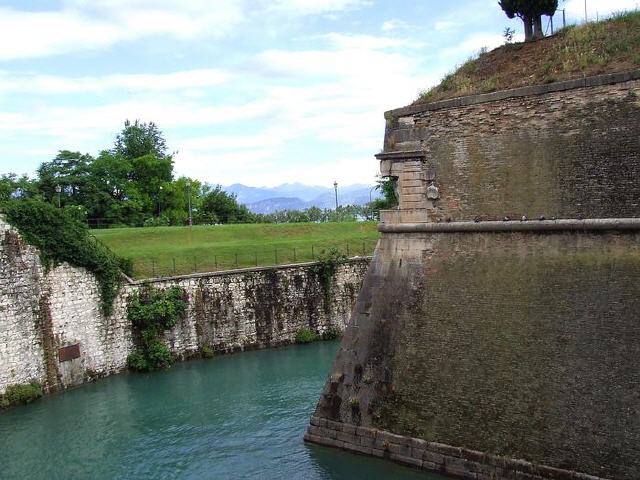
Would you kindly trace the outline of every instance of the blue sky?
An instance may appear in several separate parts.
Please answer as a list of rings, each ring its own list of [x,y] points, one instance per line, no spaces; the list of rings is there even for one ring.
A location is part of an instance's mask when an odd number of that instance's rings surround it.
[[[521,31],[520,21],[507,19],[494,0],[431,1],[427,0],[51,0],[0,1],[0,172],[33,173],[39,164],[54,157],[61,148],[94,154],[110,146],[126,118],[154,122],[161,128],[175,157],[175,172],[215,183],[271,186],[287,182],[325,185],[373,182],[378,166],[373,156],[381,149],[384,129],[383,111],[410,103],[425,89],[481,48],[500,46],[506,25]],[[637,8],[637,0],[588,0],[588,16],[594,18],[614,11]],[[570,22],[584,21],[584,0],[569,0],[563,4]]]

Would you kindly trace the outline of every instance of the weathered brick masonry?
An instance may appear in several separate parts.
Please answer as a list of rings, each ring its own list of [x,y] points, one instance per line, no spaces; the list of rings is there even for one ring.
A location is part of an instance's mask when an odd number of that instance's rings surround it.
[[[304,327],[321,333],[331,326],[344,329],[369,262],[367,258],[353,260],[339,266],[327,294],[321,281],[313,272],[310,264],[196,275],[136,282],[124,286],[115,301],[113,314],[107,319],[102,315],[98,285],[93,275],[84,270],[64,264],[45,272],[41,264],[37,250],[27,245],[12,228],[0,219],[0,394],[8,385],[39,381],[49,390],[61,389],[122,371],[126,366],[126,358],[133,348],[131,327],[126,315],[127,298],[138,289],[148,285],[158,288],[178,286],[185,290],[189,298],[188,314],[164,337],[173,353],[180,358],[196,357],[205,346],[219,352],[271,347],[291,343],[297,330]]]
[[[400,209],[383,213],[382,236],[306,437],[306,441],[387,458],[421,468],[469,479],[640,479],[640,173],[640,72],[557,84],[396,110],[387,114],[385,150],[380,156],[382,173],[399,178]]]

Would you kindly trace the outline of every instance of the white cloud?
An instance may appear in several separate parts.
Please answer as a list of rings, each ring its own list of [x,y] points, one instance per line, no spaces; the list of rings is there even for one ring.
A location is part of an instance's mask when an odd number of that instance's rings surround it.
[[[257,55],[264,71],[279,73],[278,85],[264,86],[252,92],[251,100],[215,100],[208,96],[192,99],[179,94],[183,88],[218,82],[238,74],[216,71],[188,71],[156,76],[115,75],[77,79],[36,76],[25,82],[23,92],[44,88],[49,92],[123,90],[120,100],[99,105],[63,106],[40,105],[28,113],[0,113],[0,134],[5,138],[28,134],[40,138],[38,147],[66,148],[97,153],[95,145],[108,146],[125,118],[153,121],[163,129],[173,150],[177,148],[176,171],[214,182],[227,183],[237,181],[253,184],[276,184],[285,181],[312,181],[339,173],[341,183],[372,180],[377,168],[373,154],[380,150],[384,131],[383,111],[411,102],[419,90],[435,81],[439,77],[422,75],[412,51],[386,51],[385,46],[394,44],[381,37],[328,35],[332,49],[303,51],[269,50]],[[313,145],[342,146],[345,152],[340,161],[334,158],[316,159],[313,164],[297,167],[286,156],[287,144],[299,141],[314,141]],[[16,91],[19,87],[0,76],[0,90],[10,88]],[[145,83],[156,84],[156,90],[139,95]],[[221,125],[232,133],[218,134]],[[252,85],[262,85],[260,78],[252,79]],[[199,135],[189,134],[191,128],[197,128]]]
[[[95,2],[75,0],[67,2],[64,10],[37,12],[0,8],[0,60],[8,60],[37,57],[103,48],[125,41],[129,41],[153,35],[167,35],[180,39],[200,37],[219,37],[230,33],[244,18],[241,0],[217,0],[213,2],[181,2],[177,1],[133,2],[99,0]]]
[[[318,37],[328,40],[330,44],[335,48],[349,50],[354,49],[377,50],[403,46],[409,43],[407,40],[395,38],[367,35],[342,34],[338,33],[330,33]]]
[[[501,34],[483,33],[477,33],[471,35],[466,38],[456,46],[444,49],[439,52],[439,55],[443,58],[458,58],[462,59],[478,53],[481,49],[486,48],[490,50],[504,44],[504,38]]]
[[[5,144],[20,145],[23,138],[31,138],[30,152],[45,152],[51,145],[51,157],[59,147],[94,153],[110,145],[117,130],[127,118],[156,122],[165,133],[171,150],[177,150],[176,171],[212,182],[274,185],[286,181],[302,181],[306,183],[332,183],[336,177],[341,184],[370,181],[378,169],[373,155],[382,147],[385,110],[407,104],[415,98],[419,90],[435,82],[440,74],[425,73],[422,52],[409,39],[333,32],[319,36],[322,45],[300,52],[271,47],[253,56],[254,64],[240,64],[236,70],[207,69],[178,71],[164,74],[111,74],[103,76],[66,77],[57,75],[0,73],[0,94],[19,93],[26,108],[0,112],[0,134]],[[199,9],[218,2],[187,2],[183,5],[173,1],[67,0],[65,8],[41,36],[42,41],[26,52],[32,56],[64,52],[79,48],[95,48],[131,39],[132,22],[144,23],[135,35],[142,36],[165,34],[177,38],[193,35],[209,36],[199,21]],[[364,7],[370,3],[358,0],[280,0],[274,5],[278,8],[290,8],[290,15],[323,14]],[[83,47],[71,44],[82,40],[73,33],[63,32],[53,45],[45,45],[44,39],[58,28],[59,22],[70,20],[82,23],[89,19],[88,29],[101,24],[106,30],[101,40]],[[312,164],[290,156],[307,142],[314,151]],[[51,95],[84,93],[97,94],[85,95],[72,104],[65,98]],[[177,12],[176,22],[171,22],[167,12]],[[239,0],[228,4],[240,9],[244,3]],[[241,16],[232,16],[231,24],[243,21]],[[32,13],[17,12],[33,22]],[[338,153],[322,158],[324,150]],[[17,52],[6,50],[4,56],[21,54]],[[208,87],[219,86],[214,95]]]
[[[407,22],[397,19],[393,19],[386,21],[382,24],[381,29],[384,32],[388,32],[403,29],[409,28],[409,24]]]
[[[0,7],[0,61],[39,57],[106,48],[119,43],[157,35],[165,35],[182,41],[198,38],[218,38],[233,34],[248,17],[261,18],[267,13],[289,17],[324,14],[361,8],[371,5],[370,0],[232,0],[136,0],[65,0],[62,9],[46,11],[29,11]],[[271,18],[271,28],[284,20]]]
[[[596,14],[601,18],[615,12],[629,11],[638,9],[638,0],[607,0],[606,2],[595,0],[587,0],[587,14],[590,21],[596,20]],[[568,0],[562,8],[566,9],[567,15],[570,19],[574,19],[578,21],[584,21],[584,10],[585,4],[584,0]]]
[[[161,74],[118,74],[99,77],[66,77],[46,75],[12,74],[0,71],[0,93],[15,93],[19,92],[37,94],[97,93],[116,90],[144,92],[151,92],[190,89],[216,86],[226,82],[231,78],[230,73],[219,69],[198,69]]]
[[[439,32],[448,31],[450,31],[454,29],[460,25],[459,23],[452,21],[444,20],[440,20],[442,21],[436,21],[434,25],[434,29]]]
[[[268,3],[272,11],[283,12],[292,15],[308,15],[342,11],[370,6],[373,3],[369,0],[269,0]]]

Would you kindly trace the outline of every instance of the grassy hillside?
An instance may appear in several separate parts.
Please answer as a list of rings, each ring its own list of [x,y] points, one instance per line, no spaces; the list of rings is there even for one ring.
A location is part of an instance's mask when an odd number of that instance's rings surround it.
[[[372,253],[378,237],[377,224],[373,222],[346,223],[265,224],[179,227],[133,228],[94,230],[93,234],[119,255],[133,259],[136,278],[221,270],[236,268],[236,254],[238,267],[263,266],[278,264],[311,261],[322,250],[334,246],[350,256]]]
[[[423,93],[415,103],[420,104],[462,96],[572,79],[599,74],[616,72],[640,68],[640,11],[616,15],[603,21],[565,28],[552,37],[529,43],[508,44],[491,51],[482,53],[468,61],[454,72],[446,76],[439,85]]]

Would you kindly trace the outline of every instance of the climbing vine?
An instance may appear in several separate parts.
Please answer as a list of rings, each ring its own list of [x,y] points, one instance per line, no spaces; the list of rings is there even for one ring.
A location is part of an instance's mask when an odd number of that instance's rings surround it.
[[[91,235],[86,225],[79,221],[71,211],[57,208],[50,204],[36,200],[17,200],[4,203],[3,208],[7,221],[16,228],[25,241],[39,249],[42,263],[47,269],[58,264],[66,262],[73,266],[85,268],[94,274],[99,283],[103,310],[105,315],[111,314],[113,301],[117,295],[122,282],[121,267],[127,263],[118,257]]]
[[[127,314],[137,337],[137,346],[127,359],[127,363],[130,369],[137,371],[149,371],[169,368],[174,360],[168,348],[161,338],[165,330],[171,329],[186,312],[187,304],[184,290],[178,287],[174,287],[164,290],[148,287],[134,294],[131,298],[128,305]]]
[[[322,250],[318,256],[317,263],[312,266],[311,269],[312,274],[316,276],[323,289],[325,298],[325,308],[329,308],[331,301],[331,288],[334,276],[338,265],[345,261],[348,258],[336,248],[333,247],[328,250]]]

